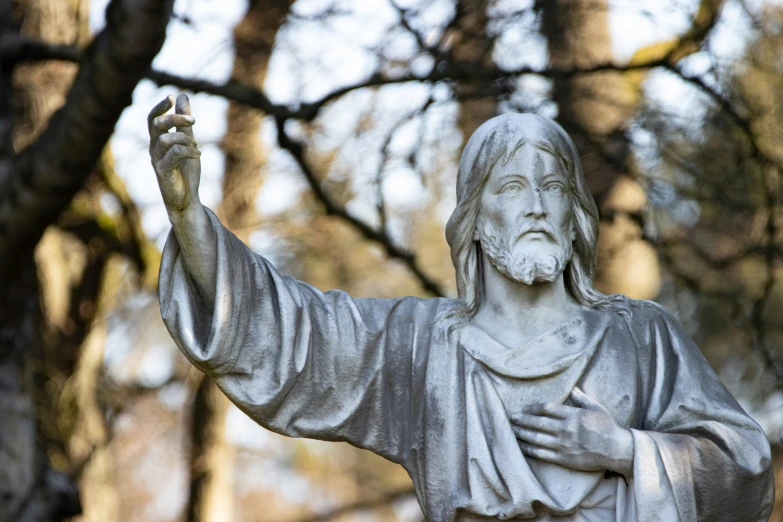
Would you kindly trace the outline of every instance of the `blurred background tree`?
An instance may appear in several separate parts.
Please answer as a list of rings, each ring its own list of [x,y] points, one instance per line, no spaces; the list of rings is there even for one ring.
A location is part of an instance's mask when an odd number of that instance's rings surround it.
[[[65,520],[215,521],[422,520],[410,483],[402,468],[348,445],[284,439],[255,426],[180,356],[161,323],[156,294],[157,271],[168,225],[147,156],[145,115],[155,102],[176,89],[191,93],[203,165],[202,198],[236,235],[282,270],[323,289],[340,288],[361,297],[454,295],[453,270],[442,230],[453,206],[456,166],[464,140],[488,117],[513,110],[557,118],[576,141],[601,218],[597,288],[663,303],[678,316],[726,384],[767,432],[775,453],[778,485],[783,481],[783,289],[778,283],[783,255],[780,184],[783,74],[783,7],[774,1],[726,0],[611,1],[607,0],[231,0],[15,0],[0,5],[0,250],[0,416],[0,521]],[[772,520],[783,520],[780,505]]]

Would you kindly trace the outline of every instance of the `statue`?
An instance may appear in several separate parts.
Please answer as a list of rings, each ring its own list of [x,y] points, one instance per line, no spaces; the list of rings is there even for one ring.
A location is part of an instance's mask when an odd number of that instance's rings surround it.
[[[534,115],[507,114],[490,119],[469,138],[460,161],[457,185],[458,202],[446,230],[457,278],[459,299],[357,299],[337,290],[325,292],[282,274],[228,231],[198,200],[199,162],[187,97],[179,95],[174,114],[166,114],[175,102],[171,96],[156,106],[149,115],[150,153],[172,227],[163,255],[159,285],[161,312],[167,328],[187,359],[210,376],[240,409],[267,429],[289,436],[348,442],[403,465],[411,477],[426,519],[435,522],[523,519],[545,521],[734,522],[768,520],[773,496],[770,448],[762,429],[737,404],[678,322],[660,305],[619,295],[602,295],[593,288],[598,224],[597,209],[585,183],[578,154],[568,135],[553,121]]]

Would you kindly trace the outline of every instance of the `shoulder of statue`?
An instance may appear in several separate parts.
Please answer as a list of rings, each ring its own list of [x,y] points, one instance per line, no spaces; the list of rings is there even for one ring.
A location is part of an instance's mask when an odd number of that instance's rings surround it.
[[[613,324],[625,326],[630,330],[640,347],[648,344],[652,334],[667,323],[676,322],[675,318],[661,305],[653,301],[632,299],[622,294],[607,295],[603,302],[592,308],[602,316],[609,316]]]
[[[666,337],[671,334],[672,327],[678,331],[682,329],[679,323],[672,313],[662,305],[656,302],[648,300],[637,300],[625,297],[625,302],[623,307],[626,321],[635,336],[640,347],[649,346],[663,329],[666,331]]]
[[[662,318],[667,320],[672,317],[671,313],[663,306],[655,301],[645,300],[637,300],[628,298],[629,306],[634,316],[639,320],[643,321],[658,320]]]

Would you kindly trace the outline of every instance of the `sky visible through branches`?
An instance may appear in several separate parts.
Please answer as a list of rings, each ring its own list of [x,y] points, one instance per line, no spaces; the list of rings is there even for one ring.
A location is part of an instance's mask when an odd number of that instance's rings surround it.
[[[407,248],[416,213],[433,204],[436,218],[444,225],[452,209],[457,156],[464,138],[457,126],[458,105],[449,86],[441,82],[413,82],[353,91],[321,109],[311,126],[292,120],[284,124],[288,136],[306,142],[317,166],[328,156],[321,181],[334,194],[348,194],[344,209],[372,227],[381,228],[395,244]],[[320,1],[299,0],[277,39],[264,89],[271,101],[294,109],[346,86],[361,83],[376,73],[426,76],[432,71],[432,59],[416,53],[419,45],[434,42],[453,13],[453,2],[438,0],[392,4],[389,0]],[[152,65],[159,71],[224,84],[230,76],[233,60],[232,31],[247,7],[241,0],[178,0],[163,49]],[[105,360],[111,376],[119,381],[161,388],[158,399],[170,409],[180,408],[188,396],[185,384],[168,384],[182,359],[161,327],[153,295],[140,294],[112,317]],[[170,227],[147,155],[146,112],[174,89],[144,80],[136,88],[132,105],[123,113],[111,142],[117,170],[142,213],[144,231],[161,250]],[[286,242],[274,233],[275,222],[297,219],[296,207],[310,186],[293,157],[277,145],[276,121],[269,115],[262,126],[262,140],[270,152],[257,204],[263,221],[250,236],[251,248],[283,266],[292,259]],[[610,21],[614,55],[618,63],[627,63],[641,47],[672,38],[688,28],[696,2],[683,0],[645,2],[613,1]],[[228,415],[229,437],[239,450],[262,456],[265,475],[249,473],[245,489],[279,489],[292,503],[308,503],[322,511],[334,508],[326,491],[269,456],[294,451],[254,424],[235,409]],[[746,13],[759,12],[762,2],[728,2],[703,51],[682,60],[680,72],[697,77],[721,94],[720,74],[744,52],[744,36],[751,33],[752,21]],[[541,70],[547,66],[547,44],[537,32],[530,1],[500,1],[491,14],[497,35],[493,58],[500,68]],[[221,186],[224,158],[219,144],[226,131],[227,100],[211,94],[191,94],[196,137],[202,151],[201,202],[214,209],[222,199]],[[696,123],[707,116],[710,98],[666,69],[652,71],[644,84],[646,100],[667,115],[685,115]],[[557,109],[547,97],[552,80],[539,75],[523,75],[516,81],[517,93],[501,105],[501,110],[524,109],[555,117]],[[185,472],[181,469],[174,479],[161,484],[149,508],[159,520],[176,516],[186,501]],[[654,173],[660,161],[649,131],[633,126],[630,137],[641,169]],[[770,413],[783,399],[777,395],[755,412],[768,431],[783,430],[783,419]],[[685,224],[695,220],[700,210],[697,203],[682,199],[672,215]],[[394,501],[399,519],[417,520],[418,509],[410,497]],[[101,29],[107,0],[93,0],[90,11],[92,32]],[[405,18],[422,41],[400,27],[400,8],[410,15]],[[306,442],[312,453],[325,452],[324,442]],[[140,338],[140,323],[157,324]],[[116,211],[114,200],[105,198],[106,211]],[[699,123],[689,128],[698,133]]]

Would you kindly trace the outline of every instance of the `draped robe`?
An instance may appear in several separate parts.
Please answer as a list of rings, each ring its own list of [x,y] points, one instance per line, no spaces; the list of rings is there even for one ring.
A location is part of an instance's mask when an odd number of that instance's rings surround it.
[[[773,493],[769,444],[762,430],[738,405],[677,321],[655,303],[629,300],[615,311],[588,308],[520,346],[508,347],[466,321],[443,321],[443,312],[456,304],[450,299],[359,299],[340,291],[323,292],[276,271],[268,261],[250,251],[209,212],[218,236],[216,299],[212,310],[202,304],[184,265],[175,236],[170,234],[163,254],[159,288],[162,317],[176,343],[191,362],[213,378],[230,399],[261,426],[283,435],[347,442],[401,464],[411,476],[424,515],[432,522],[523,519],[567,521],[728,522],[768,520]],[[565,404],[576,386],[603,405],[622,426],[632,429],[634,444],[633,476],[575,471],[527,457],[520,451],[509,417],[532,404],[551,401]]]

